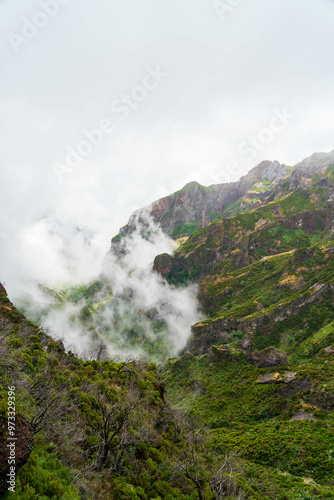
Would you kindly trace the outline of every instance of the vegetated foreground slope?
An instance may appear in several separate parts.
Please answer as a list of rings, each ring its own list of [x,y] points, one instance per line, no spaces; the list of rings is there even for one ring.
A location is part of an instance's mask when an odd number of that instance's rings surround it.
[[[0,465],[1,475],[0,492],[7,499],[123,499],[214,499],[219,498],[274,499],[334,498],[332,458],[333,442],[333,367],[332,350],[323,351],[301,363],[275,368],[275,376],[268,377],[268,369],[252,366],[237,348],[240,340],[239,331],[230,337],[228,349],[214,347],[204,356],[186,355],[179,360],[172,360],[159,370],[151,363],[84,360],[64,351],[61,341],[50,338],[17,311],[1,287],[0,302],[0,318],[1,338],[0,365],[1,388],[0,397]],[[14,386],[16,417],[16,480],[15,493],[6,491],[8,419],[8,389]],[[333,337],[333,326],[329,324],[314,341]]]
[[[237,478],[242,469],[242,462],[234,456],[218,452],[209,446],[205,431],[187,416],[172,409],[166,396],[166,389],[156,365],[152,363],[85,360],[80,359],[70,352],[66,353],[60,340],[52,339],[17,311],[1,285],[0,296],[0,327],[1,331],[0,372],[0,496],[6,499],[106,499],[125,500],[218,498],[217,491],[235,499],[243,489],[243,482]],[[8,441],[15,436],[15,481],[8,492],[9,456]],[[16,413],[15,426],[10,418],[13,414],[13,405]],[[8,409],[8,395],[11,402]]]

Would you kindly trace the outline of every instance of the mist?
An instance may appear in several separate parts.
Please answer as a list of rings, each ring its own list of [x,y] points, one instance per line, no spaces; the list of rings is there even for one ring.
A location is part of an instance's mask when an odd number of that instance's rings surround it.
[[[91,294],[73,303],[73,292],[63,301],[61,288],[73,287],[74,282],[58,282],[59,288],[50,288],[51,282],[47,274],[40,283],[30,284],[30,292],[17,296],[18,304],[25,314],[53,336],[61,339],[66,347],[81,356],[96,355],[102,343],[106,346],[105,353],[112,358],[118,357],[124,359],[128,357],[159,361],[178,355],[185,346],[191,332],[191,326],[202,319],[197,298],[197,286],[193,284],[181,287],[170,286],[153,268],[154,257],[161,253],[171,253],[178,247],[177,243],[164,234],[160,227],[150,217],[148,210],[132,215],[133,232],[112,243],[111,249],[106,255],[93,283],[80,284],[79,290],[95,286],[96,290]],[[69,261],[64,258],[62,246],[54,244],[55,265]],[[58,242],[57,235],[51,233],[51,241]],[[37,231],[46,230],[43,224]]]

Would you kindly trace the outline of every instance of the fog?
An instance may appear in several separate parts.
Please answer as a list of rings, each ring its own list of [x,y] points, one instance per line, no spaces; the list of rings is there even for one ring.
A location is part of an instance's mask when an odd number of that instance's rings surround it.
[[[133,211],[181,188],[188,182],[194,180],[206,185],[235,180],[266,158],[292,165],[315,152],[333,150],[334,70],[332,65],[334,6],[333,0],[259,0],[245,1],[193,0],[161,2],[154,0],[95,1],[80,0],[0,0],[0,167],[1,171],[0,278],[14,299],[34,291],[40,282],[55,288],[70,283],[88,282],[99,274],[111,239],[126,222]],[[153,253],[160,253],[159,243]],[[144,244],[143,252],[150,251]]]
[[[170,286],[153,268],[153,262],[156,255],[162,253],[172,253],[179,245],[163,233],[159,226],[155,224],[147,212],[143,211],[139,217],[133,217],[134,230],[131,234],[124,237],[106,254],[99,278],[105,287],[95,293],[93,298],[83,298],[75,304],[53,298],[48,290],[46,294],[37,282],[28,288],[30,292],[22,303],[22,293],[19,304],[28,316],[53,336],[62,339],[65,347],[81,355],[94,357],[103,343],[109,356],[124,358],[128,356],[144,359],[159,360],[178,355],[185,346],[191,332],[191,326],[205,317],[200,313],[197,298],[197,286],[193,284],[181,287]],[[86,310],[86,321],[80,321],[81,313]],[[93,313],[87,315],[87,305]],[[110,291],[110,295],[106,296],[106,286]],[[49,283],[46,278],[43,283]]]

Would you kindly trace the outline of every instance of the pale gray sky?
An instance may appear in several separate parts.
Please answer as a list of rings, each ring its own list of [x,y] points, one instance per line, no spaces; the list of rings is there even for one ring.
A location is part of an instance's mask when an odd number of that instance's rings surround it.
[[[317,151],[331,151],[334,147],[333,130],[334,98],[333,94],[334,2],[329,0],[221,0],[179,0],[0,0],[0,166],[1,170],[0,279],[5,280],[9,289],[25,278],[67,279],[68,271],[63,264],[63,256],[71,253],[80,280],[98,271],[102,256],[108,248],[110,238],[127,219],[132,211],[195,180],[207,185],[239,178],[264,158],[292,164]],[[67,165],[68,148],[81,149],[90,153],[70,172],[63,173],[61,184],[53,168],[56,162]],[[91,144],[84,135],[102,124],[110,133],[90,134]],[[95,235],[88,248],[86,240]]]

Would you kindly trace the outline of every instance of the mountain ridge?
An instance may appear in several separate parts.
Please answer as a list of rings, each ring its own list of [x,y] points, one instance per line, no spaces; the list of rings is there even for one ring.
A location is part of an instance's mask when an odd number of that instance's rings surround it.
[[[311,174],[334,163],[334,150],[328,153],[316,153],[293,166],[289,167],[276,161],[263,161],[235,182],[203,186],[195,181],[187,183],[183,188],[168,196],[162,198],[133,213],[130,217],[128,224],[121,228],[118,235],[112,239],[112,246],[123,237],[132,233],[135,229],[137,221],[148,216],[152,217],[153,221],[159,225],[166,234],[175,239],[189,236],[196,230],[221,217],[228,216],[264,204],[271,196],[277,197],[285,191],[284,183],[288,178],[292,190],[300,186],[300,178],[304,175]],[[251,191],[253,186],[256,191]]]

